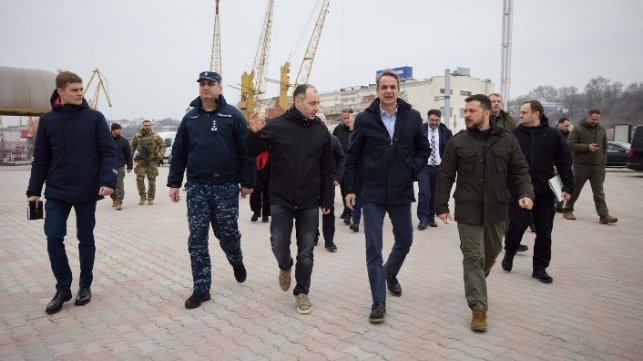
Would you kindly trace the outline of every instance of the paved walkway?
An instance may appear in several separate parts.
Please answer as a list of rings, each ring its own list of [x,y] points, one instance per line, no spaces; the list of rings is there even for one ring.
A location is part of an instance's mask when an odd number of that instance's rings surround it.
[[[516,257],[513,272],[505,273],[497,264],[488,279],[490,305],[487,334],[472,333],[469,328],[470,316],[464,297],[459,242],[455,223],[415,232],[415,242],[399,276],[404,292],[401,298],[388,297],[386,323],[377,326],[367,323],[371,302],[365,264],[363,232],[355,233],[338,221],[336,239],[339,250],[333,254],[317,247],[310,298],[314,309],[310,315],[297,315],[293,294],[279,290],[278,269],[269,247],[269,224],[251,223],[248,201],[242,198],[240,225],[248,280],[239,285],[216,241],[212,236],[213,279],[212,300],[195,310],[186,310],[182,304],[191,293],[191,277],[187,247],[186,203],[172,204],[164,185],[168,168],[162,166],[156,205],[138,206],[134,173],[126,175],[126,200],[123,211],[112,210],[110,201],[99,201],[96,226],[97,252],[92,303],[79,308],[68,302],[58,314],[49,316],[43,311],[54,292],[54,281],[48,261],[41,221],[25,221],[25,192],[30,167],[0,167],[0,360],[433,360],[643,360],[643,202],[643,174],[624,170],[608,170],[606,186],[608,204],[619,221],[616,225],[599,225],[588,184],[577,204],[577,221],[567,221],[557,214],[552,262],[549,271],[555,282],[547,286],[531,278],[531,251],[534,236],[528,233],[524,240],[531,250]],[[73,211],[68,228],[68,251],[74,274],[79,275]],[[391,246],[391,231],[387,221],[385,245]]]

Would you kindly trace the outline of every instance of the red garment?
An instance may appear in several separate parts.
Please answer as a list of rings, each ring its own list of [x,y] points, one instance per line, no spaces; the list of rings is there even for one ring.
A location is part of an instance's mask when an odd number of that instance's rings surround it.
[[[263,152],[259,154],[256,158],[256,162],[257,170],[262,170],[266,165],[269,159],[269,152],[267,151],[263,151]]]

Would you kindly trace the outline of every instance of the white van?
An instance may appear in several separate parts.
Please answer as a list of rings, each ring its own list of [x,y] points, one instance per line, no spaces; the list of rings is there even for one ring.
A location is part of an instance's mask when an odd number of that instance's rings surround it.
[[[159,166],[165,164],[169,164],[169,160],[171,153],[172,146],[176,135],[178,133],[175,131],[172,131],[168,132],[161,132],[157,133],[163,140],[165,143],[166,147],[165,152],[163,158],[159,163]]]

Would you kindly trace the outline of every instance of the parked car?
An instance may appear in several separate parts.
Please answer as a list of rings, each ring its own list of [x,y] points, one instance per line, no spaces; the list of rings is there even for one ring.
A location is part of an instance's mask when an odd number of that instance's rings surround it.
[[[627,165],[627,168],[639,171],[643,171],[643,126],[637,126],[635,129],[634,134],[632,138],[629,153],[629,161]]]
[[[172,131],[168,132],[161,132],[157,133],[163,140],[166,146],[166,148],[164,156],[162,160],[160,160],[158,165],[160,166],[164,164],[169,164],[170,160],[171,151],[173,142],[177,132],[175,131]]]
[[[629,161],[629,157],[630,143],[609,141],[607,143],[607,156],[606,167],[625,167]]]

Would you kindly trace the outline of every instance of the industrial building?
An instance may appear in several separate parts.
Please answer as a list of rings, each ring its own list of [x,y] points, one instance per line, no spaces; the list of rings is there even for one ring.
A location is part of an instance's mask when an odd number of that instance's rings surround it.
[[[419,80],[413,78],[412,67],[407,66],[393,69],[400,75],[400,97],[408,102],[425,117],[429,109],[438,108],[444,113],[445,75],[436,76],[426,79]],[[450,86],[451,90],[450,107],[450,121],[442,120],[446,125],[455,132],[465,128],[464,119],[464,99],[473,94],[489,94],[495,91],[495,85],[488,79],[480,79],[471,77],[469,68],[458,68],[450,74]],[[351,108],[355,111],[363,111],[376,97],[376,84],[372,84],[343,88],[337,91],[323,92],[320,88],[320,108],[329,120],[339,120],[342,109]],[[264,99],[264,106],[272,106],[277,98]],[[377,75],[373,74],[373,82]]]
[[[409,103],[425,117],[428,110],[438,108],[444,113],[445,75],[436,76],[426,79],[419,80],[412,77],[412,68],[408,67],[394,68],[400,76],[400,97]],[[459,68],[451,73],[450,80],[451,95],[450,100],[450,121],[442,120],[451,130],[458,131],[464,128],[464,99],[473,94],[488,94],[494,92],[494,86],[489,79],[480,79],[471,77],[468,68]],[[343,88],[338,91],[326,93],[322,93],[320,97],[321,109],[330,119],[339,119],[341,110],[345,108],[351,108],[357,111],[363,111],[376,97],[376,86],[374,82],[366,86],[360,86],[348,88]],[[409,69],[409,70],[398,71],[398,69]]]

